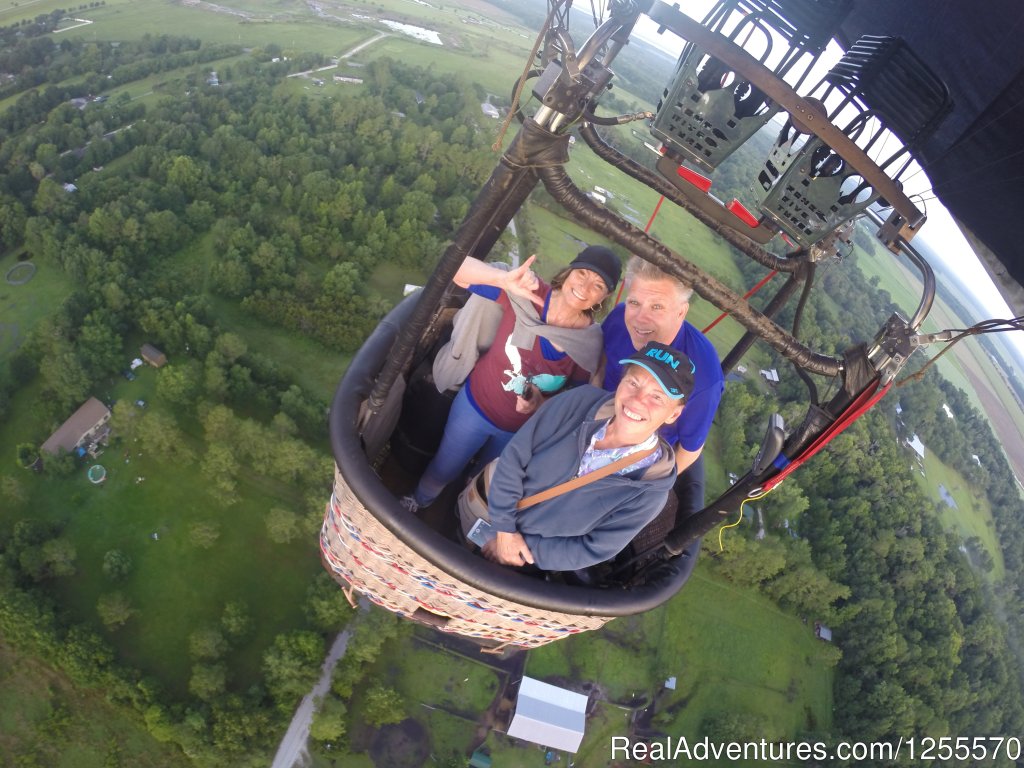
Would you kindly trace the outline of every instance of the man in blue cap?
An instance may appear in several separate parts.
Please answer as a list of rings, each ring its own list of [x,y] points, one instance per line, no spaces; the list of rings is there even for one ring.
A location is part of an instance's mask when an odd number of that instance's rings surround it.
[[[484,555],[493,561],[516,566],[533,564],[544,570],[573,571],[614,558],[662,509],[676,477],[675,451],[657,432],[681,418],[693,389],[695,366],[685,355],[665,345],[653,343],[621,360],[623,374],[614,395],[587,384],[558,395],[543,405],[512,438],[497,462],[486,493],[487,512],[479,517],[489,519],[490,529],[482,535]],[[595,472],[622,459],[622,465],[616,472],[522,508],[519,501]],[[477,519],[460,503],[462,530],[469,535]]]

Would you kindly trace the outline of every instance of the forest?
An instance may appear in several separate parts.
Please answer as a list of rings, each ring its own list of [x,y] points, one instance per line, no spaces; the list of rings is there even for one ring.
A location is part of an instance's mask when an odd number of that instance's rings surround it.
[[[223,88],[207,84],[205,63],[224,57],[226,50],[194,40],[154,36],[113,47],[6,32],[0,72],[10,73],[3,95],[18,96],[0,117],[0,252],[59,269],[73,288],[0,364],[0,426],[15,419],[17,393],[34,387],[32,449],[82,401],[119,375],[130,344],[144,338],[165,349],[173,362],[156,373],[157,407],[143,410],[119,401],[112,420],[121,440],[195,468],[215,504],[229,509],[252,473],[298,501],[299,512],[274,507],[259,522],[269,540],[314,542],[333,471],[326,443],[324,394],[308,387],[300,374],[218,326],[223,307],[314,340],[331,354],[351,353],[391,306],[373,287],[373,273],[389,264],[420,274],[430,270],[493,164],[490,133],[479,126],[479,87],[387,59],[366,66],[364,87],[336,99],[312,99],[276,88],[285,73],[320,61],[316,55],[278,63],[273,50],[256,50],[218,69]],[[705,564],[714,577],[767,594],[784,611],[828,622],[836,642],[835,725],[822,739],[888,740],[913,735],[1021,734],[1024,724],[1016,640],[1024,637],[1024,505],[992,430],[963,394],[932,373],[901,387],[762,503],[769,535],[733,534],[722,552],[707,536]],[[252,637],[252,606],[228,602],[188,634],[186,691],[169,692],[166,682],[137,670],[117,652],[117,635],[138,610],[117,586],[131,571],[131,559],[113,549],[102,554],[107,586],[95,610],[68,605],[66,583],[80,571],[70,527],[73,507],[44,516],[33,513],[41,484],[77,471],[73,456],[47,461],[44,477],[18,467],[13,444],[0,483],[0,634],[4,643],[49,661],[82,687],[102,690],[108,700],[135,712],[156,740],[177,746],[194,765],[264,765],[300,697],[316,677],[329,639],[352,619],[352,611],[333,582],[312,563],[302,574],[301,616],[262,648],[254,676],[234,667],[231,656]],[[971,564],[915,481],[898,436],[915,433],[990,502],[1007,575],[996,584]],[[808,342],[829,353],[870,337],[892,302],[884,288],[865,279],[850,257],[842,269],[829,269],[802,322]],[[313,726],[316,744],[343,743],[355,689],[378,726],[402,717],[398,693],[359,676],[389,638],[409,628],[373,612],[358,625],[355,644]],[[730,383],[716,422],[725,467],[748,467],[772,410],[796,424],[808,400],[800,380],[788,376],[771,398],[752,380]],[[167,91],[153,107],[116,97],[75,107],[69,100],[101,93],[110,82],[183,66],[193,68],[180,92]],[[189,530],[193,547],[214,547],[225,525],[203,519]],[[757,722],[715,722],[717,737],[758,737]],[[45,764],[45,747],[22,753],[23,765]],[[902,427],[892,411],[896,399],[902,406]],[[745,267],[753,283],[760,267]],[[945,419],[943,403],[959,416]]]

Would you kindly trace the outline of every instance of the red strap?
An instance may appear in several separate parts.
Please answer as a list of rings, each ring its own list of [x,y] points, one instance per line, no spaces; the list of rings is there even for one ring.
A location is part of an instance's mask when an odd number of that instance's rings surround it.
[[[841,433],[886,394],[893,383],[891,382],[877,392],[878,379],[873,384],[862,392],[847,408],[842,415],[809,445],[799,456],[794,459],[780,472],[765,483],[762,489],[766,492],[771,490],[796,469],[819,452],[824,446]]]
[[[777,274],[778,274],[778,270],[772,270],[769,274],[760,281],[743,296],[743,300],[747,299],[762,288],[765,284]],[[718,324],[722,320],[728,316],[728,312],[723,313],[709,325],[703,329],[702,333],[706,334]]]

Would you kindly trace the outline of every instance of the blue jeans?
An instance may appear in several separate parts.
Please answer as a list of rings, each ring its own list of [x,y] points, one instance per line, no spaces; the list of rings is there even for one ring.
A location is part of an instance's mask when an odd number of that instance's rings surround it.
[[[413,494],[418,505],[422,507],[430,505],[449,483],[456,479],[479,451],[481,466],[497,457],[515,433],[499,429],[479,413],[471,403],[464,386],[453,402],[440,446],[421,478]]]

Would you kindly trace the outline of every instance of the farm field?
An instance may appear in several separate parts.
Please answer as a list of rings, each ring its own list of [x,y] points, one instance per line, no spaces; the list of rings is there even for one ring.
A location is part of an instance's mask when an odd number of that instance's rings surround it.
[[[1024,469],[1024,413],[1000,372],[996,369],[987,352],[974,338],[967,338],[957,344],[936,362],[939,372],[952,383],[966,393],[972,404],[980,413],[985,414],[1002,443],[1012,468],[1021,477]],[[884,253],[882,259],[862,259],[858,262],[866,275],[879,275],[882,287],[890,291],[895,301],[902,307],[909,307],[908,312],[916,308],[920,292],[920,278],[900,260],[887,257]],[[936,297],[932,310],[922,326],[922,333],[931,333],[950,328],[967,328],[981,318],[967,319],[959,317],[940,297]],[[935,344],[915,354],[898,380],[918,370],[928,358],[932,358],[946,347],[942,344]],[[979,392],[980,387],[988,388],[988,393]],[[900,394],[897,389],[890,397]],[[941,273],[936,279],[943,280]]]
[[[158,29],[164,34],[195,38],[200,31],[204,43],[232,43],[247,47],[261,47],[274,44],[287,51],[315,51],[330,56],[339,56],[366,36],[365,26],[357,20],[344,24],[339,23],[327,24],[317,20],[302,4],[280,6],[274,15],[259,4],[252,6],[247,2],[231,6],[185,5],[163,0],[151,0],[147,2],[125,2],[110,0],[105,5],[89,11],[87,16],[94,23],[69,30],[58,34],[89,41],[97,41],[139,38],[147,31]]]

